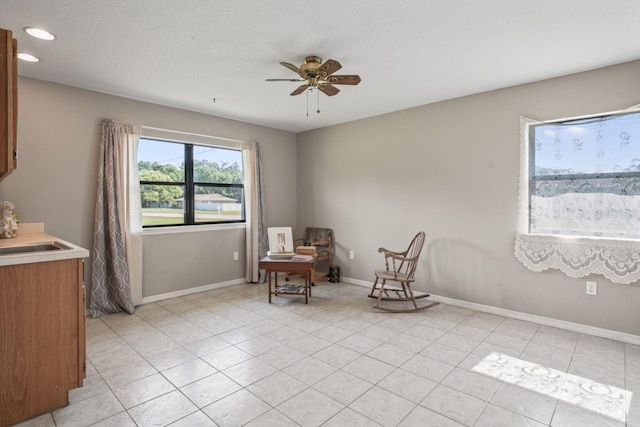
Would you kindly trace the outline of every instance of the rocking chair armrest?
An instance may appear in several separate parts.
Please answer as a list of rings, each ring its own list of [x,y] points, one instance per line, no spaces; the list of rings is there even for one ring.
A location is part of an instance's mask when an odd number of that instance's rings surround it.
[[[400,256],[395,254],[386,254],[384,255],[388,258],[393,258],[395,262],[395,260],[404,261],[410,261],[415,260],[415,256],[414,258],[408,258],[404,256]]]
[[[379,252],[383,252],[385,257],[385,269],[389,272],[393,272],[395,278],[397,279],[397,275],[398,273],[396,263],[398,261],[400,261],[400,267],[406,261],[411,261],[416,258],[406,258],[407,251],[403,252],[397,252],[389,251],[383,248],[379,248]],[[393,268],[391,270],[389,267],[389,259],[391,259],[391,264]]]
[[[387,256],[387,254],[392,254],[402,256],[406,255],[407,251],[401,252],[392,251],[382,247],[381,246],[378,250],[379,253],[385,253],[385,256]]]
[[[384,254],[385,258],[392,258],[397,259],[402,261],[406,260],[410,260],[412,258],[406,258],[407,252],[408,251],[400,252],[396,252],[388,250],[384,248],[379,248],[378,251],[379,252]]]

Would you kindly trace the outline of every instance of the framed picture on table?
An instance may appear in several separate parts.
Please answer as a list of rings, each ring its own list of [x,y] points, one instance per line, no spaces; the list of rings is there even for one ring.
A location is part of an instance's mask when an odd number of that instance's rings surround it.
[[[292,227],[268,227],[269,250],[269,254],[293,254],[294,248],[293,246]]]

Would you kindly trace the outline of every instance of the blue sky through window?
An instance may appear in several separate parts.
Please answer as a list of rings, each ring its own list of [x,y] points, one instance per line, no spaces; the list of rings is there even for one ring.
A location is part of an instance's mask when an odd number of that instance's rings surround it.
[[[640,171],[640,112],[628,114],[569,121],[539,125],[534,126],[535,162],[536,174],[567,174],[619,172],[630,171]]]
[[[143,161],[156,162],[160,164],[170,164],[180,168],[184,160],[184,145],[180,143],[176,143],[140,138],[138,150],[138,161]],[[206,160],[220,164],[225,163],[230,164],[237,163],[242,171],[242,153],[238,150],[215,147],[211,147],[199,145],[194,145],[194,157],[198,160]]]

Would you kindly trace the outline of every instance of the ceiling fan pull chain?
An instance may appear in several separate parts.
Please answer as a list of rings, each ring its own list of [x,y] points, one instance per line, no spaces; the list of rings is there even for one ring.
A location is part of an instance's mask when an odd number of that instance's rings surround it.
[[[306,91],[307,108],[307,118],[309,115],[309,93],[310,89]]]
[[[318,89],[317,94],[317,111],[318,115],[320,112],[320,108],[319,103],[320,98],[319,94],[320,92]]]

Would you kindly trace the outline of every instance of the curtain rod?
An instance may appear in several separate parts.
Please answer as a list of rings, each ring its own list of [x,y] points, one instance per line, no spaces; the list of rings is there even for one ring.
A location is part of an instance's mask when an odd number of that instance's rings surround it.
[[[209,135],[190,132],[179,131],[175,130],[168,129],[149,126],[141,125],[141,128],[146,129],[159,131],[168,132],[179,134],[193,136],[202,137],[221,140],[232,142],[242,143],[246,142],[246,141],[229,138],[213,136]]]

